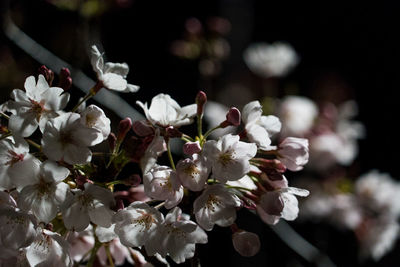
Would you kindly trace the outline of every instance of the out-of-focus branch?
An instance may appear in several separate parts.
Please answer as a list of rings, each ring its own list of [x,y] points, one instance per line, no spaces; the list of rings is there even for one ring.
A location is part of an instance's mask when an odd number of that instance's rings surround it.
[[[280,220],[278,224],[270,227],[280,238],[284,242],[293,250],[303,258],[307,261],[314,264],[319,267],[336,267],[329,257],[320,251],[301,236],[286,222],[284,220]]]
[[[66,66],[71,72],[72,80],[74,85],[85,93],[87,93],[94,86],[95,82],[81,71],[77,69],[58,57],[47,49],[34,40],[15,25],[8,13],[6,6],[3,2],[0,9],[3,17],[2,23],[4,35],[21,49],[41,64],[45,65],[51,69],[57,71]],[[100,90],[93,99],[105,107],[106,107],[122,118],[129,117],[133,120],[143,119],[144,117],[123,99],[117,94],[108,90]]]

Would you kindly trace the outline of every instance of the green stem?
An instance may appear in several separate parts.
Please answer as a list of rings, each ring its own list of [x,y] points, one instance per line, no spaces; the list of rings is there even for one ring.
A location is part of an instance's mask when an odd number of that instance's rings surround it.
[[[124,184],[124,181],[120,180],[114,180],[116,181],[109,182],[104,185],[108,187],[110,187],[108,186],[120,184]]]
[[[80,105],[92,97],[101,89],[102,85],[101,81],[100,83],[99,81],[94,87],[90,89],[88,93],[84,96],[84,98],[79,101],[71,111],[71,112],[75,112],[79,107]]]
[[[222,127],[219,125],[207,131],[202,138],[203,143],[206,139],[213,131],[218,129]]]
[[[106,252],[108,260],[110,264],[110,267],[114,267],[115,266],[113,260],[110,250],[109,245],[108,243],[105,247]]]
[[[172,169],[175,170],[176,170],[174,162],[171,151],[170,146],[169,139],[167,142],[167,152],[168,156],[171,166]]]
[[[95,236],[95,243],[93,249],[92,247],[91,254],[89,260],[87,264],[87,267],[93,267],[93,266],[96,256],[98,250],[102,245],[103,244],[99,242],[96,235]]]
[[[31,145],[38,149],[39,150],[41,150],[41,146],[32,140],[27,138],[25,140]]]
[[[10,119],[10,117],[4,113],[0,111],[0,116],[1,116],[8,120]]]
[[[12,136],[12,134],[10,131],[9,133],[3,134],[0,138],[0,140],[2,140],[10,136]]]
[[[189,142],[194,142],[194,139],[191,137],[185,134],[183,134],[181,138],[183,140]]]

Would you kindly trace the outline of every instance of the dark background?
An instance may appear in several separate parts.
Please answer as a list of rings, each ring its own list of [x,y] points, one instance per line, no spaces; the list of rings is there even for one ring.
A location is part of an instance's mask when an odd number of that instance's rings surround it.
[[[360,153],[356,162],[360,175],[374,168],[389,173],[394,177],[400,177],[398,162],[398,102],[400,47],[398,35],[400,5],[394,1],[380,1],[375,4],[331,1],[275,1],[249,0],[179,1],[127,0],[110,4],[106,11],[90,18],[85,18],[75,11],[61,10],[45,1],[12,1],[11,8],[13,21],[34,39],[57,55],[95,79],[87,53],[90,44],[101,42],[108,60],[114,62],[127,62],[131,68],[128,81],[141,86],[139,93],[122,96],[133,105],[136,100],[147,101],[160,92],[168,93],[182,105],[192,103],[198,90],[205,90],[211,98],[226,89],[226,85],[243,77],[252,77],[242,60],[242,52],[252,42],[272,42],[282,40],[290,42],[301,57],[301,62],[291,74],[280,82],[282,90],[278,92],[278,96],[284,95],[287,85],[295,84],[297,93],[319,100],[329,100],[340,102],[346,99],[354,99],[358,102],[360,111],[358,119],[366,125],[367,137],[360,142]],[[203,21],[212,16],[222,16],[231,22],[231,31],[226,37],[231,47],[231,55],[223,64],[223,71],[210,83],[205,83],[198,72],[196,60],[182,60],[170,54],[169,47],[173,41],[182,38],[185,20],[193,16]],[[202,246],[199,251],[205,266],[217,266],[216,262],[222,259],[225,266],[313,266],[294,253],[266,226],[255,217],[242,210],[239,217],[239,222],[262,236],[262,250],[256,257],[245,259],[238,256],[231,246],[229,229],[220,229],[210,236],[210,245]],[[341,232],[328,225],[302,225],[292,224],[304,237],[329,255],[338,266],[398,266],[399,245],[378,263],[368,262],[361,264],[357,262],[357,245],[351,233]],[[32,59],[1,34],[0,39],[0,78],[1,100],[5,101],[12,89],[21,88],[26,77],[34,73],[40,64]],[[255,97],[264,97],[258,92],[254,92]],[[2,8],[3,13],[7,8],[4,1]],[[203,88],[208,84],[210,88]]]

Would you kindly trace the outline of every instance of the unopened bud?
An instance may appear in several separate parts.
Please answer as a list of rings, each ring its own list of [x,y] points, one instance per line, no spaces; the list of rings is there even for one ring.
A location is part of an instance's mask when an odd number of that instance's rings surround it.
[[[132,122],[130,118],[129,119],[128,117],[122,120],[121,120],[118,126],[118,132],[117,141],[122,141],[125,137],[128,132],[132,126]]]
[[[141,182],[141,178],[138,174],[134,174],[128,177],[128,178],[124,180],[124,184],[128,186],[132,186],[134,187],[138,186]]]
[[[241,119],[241,115],[240,111],[236,108],[232,106],[226,115],[226,120],[221,123],[219,127],[224,128],[230,126],[239,126],[240,124]]]
[[[235,107],[231,107],[226,116],[226,120],[234,126],[239,126],[241,121],[241,115],[240,111],[236,108]]]
[[[124,203],[122,199],[118,198],[116,200],[116,205],[117,211],[124,209]]]
[[[59,77],[59,87],[61,87],[64,91],[68,91],[72,85],[72,80],[70,72],[68,68],[63,68],[60,70]]]
[[[141,121],[137,121],[133,122],[132,128],[135,133],[136,134],[141,137],[149,136],[154,134],[154,129],[152,125],[146,120],[139,120]]]
[[[189,155],[191,155],[199,153],[201,151],[201,147],[199,141],[194,141],[196,142],[188,142],[183,145],[183,150],[184,154]]]
[[[197,116],[202,116],[204,111],[204,106],[207,101],[207,96],[204,91],[199,91],[196,97],[196,99],[195,101],[197,105]]]
[[[49,69],[44,65],[43,64],[40,68],[39,66],[38,73],[39,75],[43,75],[47,82],[49,86],[51,86],[54,79],[54,75],[53,71]]]
[[[111,132],[108,137],[107,140],[109,145],[110,151],[113,151],[116,145],[116,143],[117,139],[115,134]]]
[[[234,248],[240,255],[247,257],[251,257],[255,255],[259,252],[260,248],[260,241],[258,235],[254,233],[245,231],[243,230],[237,230],[232,236],[232,240]]]

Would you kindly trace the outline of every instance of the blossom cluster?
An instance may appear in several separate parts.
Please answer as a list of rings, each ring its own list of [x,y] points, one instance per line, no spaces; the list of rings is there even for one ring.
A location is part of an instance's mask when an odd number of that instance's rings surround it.
[[[277,116],[264,116],[259,101],[253,101],[244,106],[241,113],[237,108],[230,108],[225,120],[203,134],[202,120],[207,100],[206,94],[200,90],[193,104],[182,107],[167,94],[159,94],[149,103],[136,102],[143,110],[147,120],[133,122],[129,117],[121,121],[116,132],[112,133],[110,120],[101,108],[93,104],[86,107],[86,102],[102,88],[123,92],[136,92],[140,87],[128,83],[126,79],[129,69],[126,63],[105,63],[99,50],[93,45],[91,62],[98,79],[96,85],[70,111],[66,111],[70,97],[71,78],[66,68],[60,73],[58,86],[53,86],[54,73],[43,66],[37,79],[33,76],[26,78],[24,90],[16,89],[11,92],[11,100],[3,104],[1,114],[6,123],[1,127],[0,150],[0,262],[10,265],[33,266],[71,266],[75,263],[92,265],[123,264],[126,259],[130,263],[150,265],[149,256],[164,262],[170,259],[179,264],[195,256],[196,244],[204,244],[208,242],[207,233],[216,226],[231,227],[233,246],[242,256],[253,256],[259,251],[260,241],[256,234],[246,231],[235,224],[237,209],[244,208],[256,213],[266,224],[276,224],[280,219],[295,220],[299,213],[297,196],[305,197],[310,193],[306,190],[289,186],[284,174],[286,170],[300,171],[309,160],[308,139],[289,137],[273,146],[273,136],[280,132],[282,124]],[[214,130],[234,125],[240,129],[237,134],[225,134],[217,140],[207,139]],[[183,140],[182,152],[185,156],[175,162],[170,146],[172,139]],[[183,127],[197,121],[197,136],[193,137],[183,133]],[[93,147],[107,140],[110,152],[93,152]],[[143,173],[131,173],[129,165],[136,162]]]

